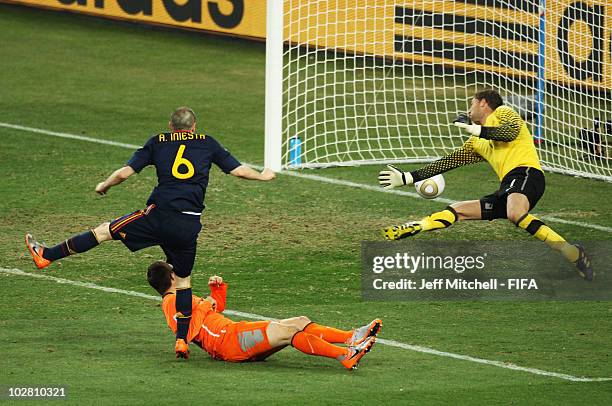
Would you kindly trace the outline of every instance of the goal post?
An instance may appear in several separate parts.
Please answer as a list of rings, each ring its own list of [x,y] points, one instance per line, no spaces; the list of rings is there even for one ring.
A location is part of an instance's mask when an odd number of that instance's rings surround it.
[[[467,137],[451,124],[457,114],[466,111],[472,95],[482,88],[494,88],[523,115],[537,142],[541,160],[546,170],[612,181],[612,95],[612,8],[597,0],[425,0],[417,2],[409,0],[268,0],[266,62],[266,141],[265,164],[273,169],[432,161],[459,147]]]
[[[281,154],[282,136],[283,138],[282,117],[283,83],[282,79],[283,69],[283,50],[284,36],[283,31],[284,25],[283,0],[267,0],[266,23],[266,63],[265,86],[265,151],[264,162],[266,167],[279,172],[282,167]]]

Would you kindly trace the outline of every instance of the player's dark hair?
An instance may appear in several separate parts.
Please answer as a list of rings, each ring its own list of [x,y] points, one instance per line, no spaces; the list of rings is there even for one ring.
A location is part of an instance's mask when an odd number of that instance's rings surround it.
[[[157,261],[148,266],[147,276],[149,284],[162,296],[171,286],[172,282],[172,270],[171,266],[167,263],[163,261]]]
[[[485,99],[490,108],[494,110],[498,107],[504,104],[503,100],[500,94],[495,90],[491,89],[487,89],[478,92],[474,95],[474,99],[479,100]]]
[[[181,106],[174,111],[171,116],[170,121],[174,130],[188,130],[192,127],[196,120],[195,112],[190,108],[185,106]]]

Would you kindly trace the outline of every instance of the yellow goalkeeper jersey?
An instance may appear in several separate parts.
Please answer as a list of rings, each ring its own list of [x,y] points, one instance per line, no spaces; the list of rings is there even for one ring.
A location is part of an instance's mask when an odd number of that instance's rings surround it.
[[[508,106],[502,105],[497,108],[485,121],[480,138],[472,136],[464,143],[465,150],[471,150],[479,155],[489,163],[501,180],[511,170],[518,167],[531,167],[541,170],[538,154],[534,144],[533,138],[525,122],[515,110]]]

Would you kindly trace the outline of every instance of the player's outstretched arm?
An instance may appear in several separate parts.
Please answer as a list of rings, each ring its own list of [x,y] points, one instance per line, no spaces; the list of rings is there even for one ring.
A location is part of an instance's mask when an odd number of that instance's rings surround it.
[[[411,184],[414,182],[411,173],[402,171],[401,169],[392,165],[387,165],[387,170],[380,171],[378,177],[379,183],[383,188],[388,189],[393,189],[393,188]]]
[[[453,152],[438,160],[412,172],[403,172],[398,168],[388,164],[388,170],[379,171],[379,184],[386,189],[391,189],[400,186],[412,184],[458,167],[483,161],[484,158],[472,150],[470,140],[465,145]]]
[[[95,191],[101,195],[106,194],[110,188],[121,183],[127,179],[135,173],[134,169],[129,166],[125,166],[113,172],[105,181],[101,182],[96,186]]]
[[[209,278],[208,285],[209,285],[211,294],[209,298],[212,299],[211,304],[214,300],[214,309],[218,312],[223,312],[225,308],[226,304],[227,296],[227,285],[220,276],[214,275]]]
[[[516,139],[519,135],[522,124],[522,119],[518,113],[511,109],[502,107],[498,108],[495,113],[499,120],[499,126],[493,127],[483,126],[476,124],[472,124],[467,116],[463,114],[457,117],[454,121],[454,125],[465,130],[472,135],[485,139],[506,142],[510,142]]]
[[[468,139],[468,142],[458,149],[440,159],[429,164],[411,173],[414,182],[417,182],[462,166],[477,163],[485,160],[483,157],[474,151],[472,150],[470,141]]]
[[[237,177],[249,180],[269,181],[276,178],[275,172],[270,169],[266,168],[260,173],[246,165],[241,165],[230,171],[230,174]]]

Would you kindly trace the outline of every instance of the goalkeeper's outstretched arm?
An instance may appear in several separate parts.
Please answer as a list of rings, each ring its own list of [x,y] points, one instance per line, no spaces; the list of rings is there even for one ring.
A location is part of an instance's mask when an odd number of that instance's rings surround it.
[[[484,158],[472,150],[467,144],[442,158],[410,173],[413,179],[413,182],[417,182],[448,171],[464,165],[468,165],[480,162],[484,160]]]
[[[454,125],[460,128],[464,129],[472,135],[485,139],[496,141],[509,142],[513,141],[518,137],[523,121],[519,114],[510,108],[502,106],[496,109],[494,113],[497,117],[499,121],[499,126],[483,126],[472,123],[467,115],[461,115],[454,121]]]
[[[388,170],[379,171],[379,183],[386,189],[391,189],[399,186],[408,185],[448,171],[458,167],[483,161],[485,159],[472,149],[470,139],[463,146],[442,158],[421,168],[411,172],[404,172],[392,165],[388,165]]]

